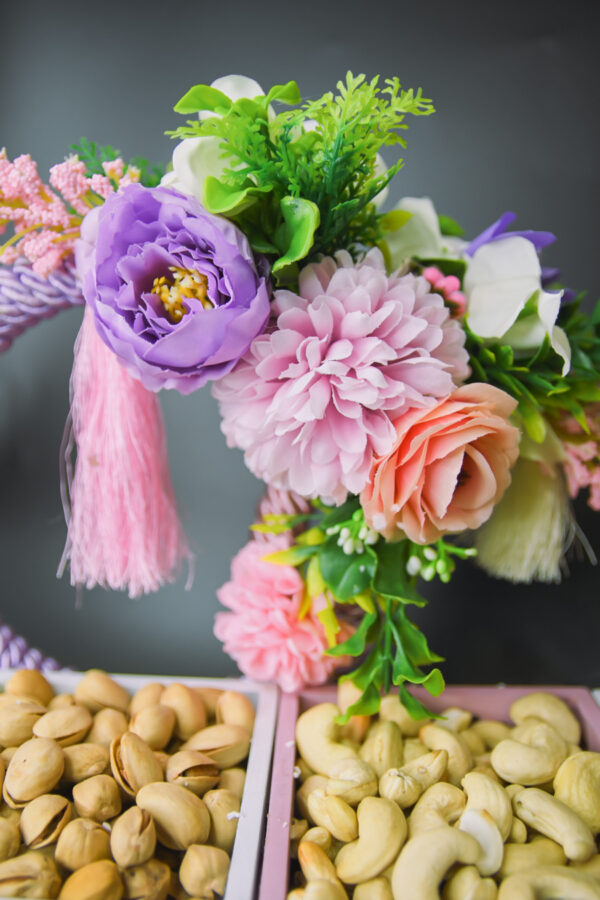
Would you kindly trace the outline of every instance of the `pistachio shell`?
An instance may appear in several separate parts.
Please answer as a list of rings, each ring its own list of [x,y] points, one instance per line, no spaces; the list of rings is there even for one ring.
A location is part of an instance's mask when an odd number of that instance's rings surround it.
[[[37,670],[33,669],[19,669],[7,681],[4,689],[7,694],[23,694],[37,699],[43,706],[47,706],[54,696],[54,690],[43,674]]]
[[[113,822],[110,840],[110,845],[113,858],[120,867],[136,866],[148,861],[153,855],[156,844],[156,832],[153,820],[150,813],[135,806],[129,809]]]
[[[168,782],[181,785],[199,796],[217,785],[220,779],[219,768],[211,758],[199,751],[191,750],[183,750],[170,756],[167,763],[166,778]]]
[[[128,720],[123,712],[110,708],[106,708],[98,712],[94,717],[91,729],[88,733],[86,740],[89,742],[100,744],[108,748],[114,739],[125,733],[128,729]]]
[[[4,764],[2,771],[2,780],[4,777],[6,767],[12,758],[15,752],[19,748],[16,746],[11,746],[5,748],[1,751],[0,756]]]
[[[122,874],[125,891],[124,897],[128,900],[166,900],[171,882],[171,870],[167,864],[156,859],[152,859],[145,863],[127,868]]]
[[[51,738],[63,747],[81,742],[92,725],[92,715],[86,707],[77,705],[72,705],[50,711],[40,717],[33,726],[33,734],[37,737]]]
[[[20,828],[24,843],[31,849],[37,849],[54,843],[70,820],[72,815],[72,808],[70,803],[66,798],[56,794],[43,794],[30,802],[23,810],[20,820]]]
[[[98,860],[110,858],[110,834],[98,823],[88,818],[77,818],[68,823],[59,836],[55,851],[55,859],[61,865],[70,870],[76,870]]]
[[[136,804],[151,814],[155,823],[158,840],[168,848],[176,850],[184,850],[193,843],[204,843],[208,837],[210,826],[210,817],[206,806],[201,799],[181,786],[162,782],[157,782],[143,786],[136,796]]]
[[[191,845],[186,852],[179,871],[179,876],[181,883],[187,892],[195,897],[211,898],[217,895],[222,896],[225,892],[225,888],[229,867],[229,857],[226,852],[219,848],[209,846]]]
[[[19,852],[21,840],[21,836],[19,828],[19,819],[0,818],[0,862],[13,857]]]
[[[211,825],[208,842],[224,850],[230,854],[232,849],[236,834],[240,808],[240,799],[230,791],[221,789],[206,792],[203,798],[210,815]]]
[[[216,705],[220,696],[223,692],[222,689],[211,687],[195,687],[194,690],[201,698],[204,704],[207,714],[208,720],[214,721],[216,718]]]
[[[115,863],[108,860],[101,860],[91,863],[74,872],[65,882],[59,896],[61,900],[121,900],[124,892],[123,884]]]
[[[234,768],[223,769],[220,776],[219,787],[231,791],[241,799],[243,794],[245,783],[246,774],[245,770],[239,767],[232,767]]]
[[[76,783],[85,779],[104,772],[109,762],[109,750],[102,745],[91,743],[81,743],[62,748],[65,762],[63,777],[68,783]]]
[[[4,746],[18,746],[32,738],[34,725],[46,712],[46,708],[34,700],[24,700],[16,698],[0,705],[0,743]]]
[[[29,801],[52,790],[61,778],[64,767],[64,755],[62,749],[55,741],[45,738],[34,738],[22,744],[15,752],[7,768],[3,788],[3,795],[6,802],[14,808],[22,807]]]
[[[135,796],[139,789],[146,784],[163,780],[163,772],[162,767],[149,746],[137,735],[131,732],[127,732],[112,742],[110,749],[110,764],[115,779],[124,792],[131,796]]]
[[[250,743],[250,737],[246,729],[235,725],[217,724],[203,729],[192,736],[180,749],[185,750],[190,749],[199,750],[208,755],[222,768],[228,768],[235,765],[245,759],[248,754]]]
[[[35,852],[29,852],[0,863],[0,896],[15,896],[33,898],[57,898],[60,889],[61,881],[54,862],[43,854]]]
[[[160,704],[160,699],[164,689],[164,685],[157,682],[151,682],[140,688],[132,697],[129,710],[131,716],[135,715],[144,708]]]
[[[255,718],[255,710],[251,700],[248,696],[240,692],[234,691],[224,691],[218,699],[216,706],[216,717],[217,723],[222,723],[243,726],[251,735],[253,729]]]
[[[73,695],[68,693],[62,693],[55,696],[48,704],[47,709],[51,710],[68,707],[69,706],[76,705],[76,701]]]
[[[129,710],[130,697],[128,692],[105,672],[98,669],[93,669],[87,671],[76,687],[74,694],[77,701],[87,707],[92,712],[97,712],[106,707],[112,708],[125,712]]]
[[[194,690],[183,684],[176,682],[166,687],[161,697],[161,704],[171,707],[175,714],[176,720],[174,729],[176,736],[185,741],[206,725],[206,711],[202,699]]]
[[[174,709],[166,705],[159,704],[145,707],[132,716],[129,727],[131,731],[140,737],[154,750],[163,750],[171,739],[174,730],[176,718]]]
[[[121,810],[121,797],[118,785],[113,778],[105,774],[100,774],[80,782],[73,787],[73,800],[78,814],[83,817],[92,819],[98,822],[103,822],[119,814]]]

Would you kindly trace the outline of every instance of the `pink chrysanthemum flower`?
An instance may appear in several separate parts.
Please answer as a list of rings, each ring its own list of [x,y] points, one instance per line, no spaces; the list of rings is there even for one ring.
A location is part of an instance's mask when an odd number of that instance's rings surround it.
[[[564,444],[566,452],[566,459],[564,465],[569,493],[572,498],[576,497],[580,490],[589,488],[588,504],[593,510],[600,511],[600,404],[595,403],[588,406],[585,411],[590,431],[589,437],[586,441],[583,429],[571,416],[562,422],[562,428],[565,433],[573,436],[571,440],[567,439]]]
[[[217,592],[220,602],[232,611],[218,613],[215,620],[215,636],[224,643],[224,651],[234,659],[244,674],[259,681],[276,681],[284,691],[295,691],[307,685],[322,684],[336,668],[346,663],[347,659],[322,656],[327,647],[324,630],[314,610],[299,621],[298,616],[304,593],[304,583],[297,570],[292,567],[264,561],[264,556],[288,546],[288,541],[282,537],[272,537],[268,543],[251,541],[232,560],[232,578]]]
[[[375,248],[356,266],[346,251],[306,267],[300,274],[299,295],[285,290],[275,291],[273,328],[256,338],[236,368],[212,387],[221,407],[223,429],[229,445],[242,448],[248,469],[271,485],[309,497],[322,497],[340,504],[348,492],[359,493],[367,482],[373,455],[386,455],[394,442],[393,420],[410,408],[431,406],[435,399],[448,395],[469,373],[463,330],[450,316],[443,300],[422,276],[386,274],[381,253]]]

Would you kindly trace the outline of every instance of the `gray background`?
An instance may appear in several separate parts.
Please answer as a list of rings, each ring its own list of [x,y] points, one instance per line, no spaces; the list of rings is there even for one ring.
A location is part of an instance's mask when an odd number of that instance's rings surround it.
[[[437,115],[412,123],[405,167],[394,186],[393,196],[430,194],[441,212],[455,216],[473,236],[508,208],[518,212],[520,226],[551,230],[560,238],[544,259],[562,267],[565,282],[578,289],[588,288],[590,299],[600,295],[598,256],[598,108],[600,77],[597,59],[598,19],[592,4],[445,2],[315,3],[106,2],[98,4],[60,2],[1,5],[0,140],[11,156],[30,151],[44,174],[81,135],[157,161],[167,161],[173,148],[162,132],[180,123],[171,107],[190,85],[235,71],[253,76],[265,87],[295,77],[307,98],[330,88],[347,71],[399,76],[405,86],[421,86],[436,104]],[[0,357],[0,616],[48,653],[75,667],[99,666],[118,671],[221,675],[236,671],[211,634],[217,587],[228,578],[230,558],[244,543],[261,486],[244,468],[241,452],[226,449],[216,406],[207,389],[185,399],[172,392],[162,395],[174,482],[185,527],[197,555],[197,575],[190,593],[179,583],[138,601],[96,590],[77,600],[67,580],[54,579],[65,535],[58,489],[58,450],[67,409],[68,381],[80,312],[73,310],[31,331]],[[574,561],[571,579],[560,586],[515,587],[488,578],[467,563],[448,586],[426,588],[432,603],[418,616],[436,649],[449,658],[444,671],[450,681],[600,682],[598,572],[585,561]],[[581,503],[581,521],[596,551],[600,551],[600,526]]]

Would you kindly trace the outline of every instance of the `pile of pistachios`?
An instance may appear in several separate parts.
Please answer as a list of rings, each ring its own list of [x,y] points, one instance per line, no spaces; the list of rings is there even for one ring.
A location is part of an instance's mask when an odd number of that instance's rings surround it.
[[[0,769],[3,801],[0,810],[0,895],[68,900],[183,900],[188,897],[215,898],[224,894],[246,775],[242,764],[249,752],[255,709],[246,694],[178,683],[148,683],[132,696],[104,671],[90,670],[81,677],[72,694],[56,693],[46,678],[35,670],[18,670],[7,682],[0,698]]]
[[[600,753],[581,748],[581,725],[567,704],[553,693],[538,691],[519,697],[510,707],[511,724],[495,720],[475,719],[468,709],[448,708],[434,721],[414,721],[395,695],[383,698],[378,719],[358,715],[342,728],[336,721],[354,699],[353,685],[346,683],[338,693],[338,703],[320,703],[300,714],[296,728],[296,816],[291,825],[291,882],[288,900],[469,900],[600,900]]]

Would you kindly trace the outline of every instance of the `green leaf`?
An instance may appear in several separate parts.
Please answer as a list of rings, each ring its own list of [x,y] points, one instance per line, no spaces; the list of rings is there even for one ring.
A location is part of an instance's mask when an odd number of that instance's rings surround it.
[[[354,715],[363,715],[370,716],[376,714],[380,708],[381,697],[379,687],[372,680],[367,686],[358,700],[349,706],[344,714],[335,719],[336,723],[342,725],[346,724]]]
[[[377,622],[378,617],[376,612],[364,614],[361,622],[354,633],[346,641],[331,648],[326,651],[326,655],[337,657],[348,655],[355,657],[360,656],[364,653],[367,641],[370,636],[370,630],[374,623]]]
[[[422,631],[413,623],[407,618],[403,608],[400,608],[401,620],[396,623],[399,629],[402,640],[407,653],[415,665],[420,666],[444,661],[444,657],[442,657],[430,650],[426,637]]]
[[[399,684],[399,699],[402,704],[407,710],[413,719],[418,720],[424,719],[432,717],[432,713],[416,698],[409,692],[404,684]]]
[[[333,534],[321,547],[319,554],[319,561],[322,575],[325,582],[336,598],[343,602],[349,600],[355,595],[363,591],[371,585],[377,566],[377,559],[371,548],[367,547],[363,553],[346,554],[337,543],[337,536]]]
[[[174,111],[183,114],[188,114],[203,111],[208,111],[222,114],[228,111],[232,105],[231,99],[221,91],[207,85],[200,84],[192,87],[186,93],[174,106]]]
[[[465,233],[464,229],[453,219],[451,217],[443,215],[438,215],[438,219],[440,227],[441,233],[446,236],[462,237]]]
[[[419,605],[424,605],[426,601],[419,596],[412,581],[407,574],[406,567],[410,550],[410,542],[405,540],[394,543],[385,542],[380,540],[373,548],[377,558],[377,568],[373,583],[373,588],[375,592],[384,596]]]
[[[313,556],[315,552],[315,547],[303,547],[295,545],[288,549],[278,551],[265,555],[262,559],[267,562],[280,565],[298,566]]]
[[[413,216],[413,214],[405,210],[392,210],[382,215],[380,219],[380,224],[383,231],[385,233],[393,232],[398,230],[406,224]]]
[[[283,250],[282,254],[275,262],[272,267],[275,272],[293,263],[306,257],[314,241],[314,235],[320,221],[319,207],[311,201],[298,197],[286,196],[281,199],[281,210],[284,221],[275,237],[275,243]]]
[[[356,511],[361,509],[359,498],[354,496],[337,507],[324,507],[325,512],[320,524],[321,528],[326,531],[333,526],[339,525],[351,519]]]
[[[522,419],[526,432],[533,441],[541,444],[544,440],[547,432],[547,428],[545,420],[541,412],[532,405],[526,399],[521,399],[518,405],[518,412]]]
[[[295,105],[301,102],[301,95],[297,83],[292,80],[282,85],[274,85],[267,94],[265,102],[267,106],[273,101],[277,100],[288,105]]]
[[[236,215],[255,204],[260,195],[271,191],[271,186],[262,187],[253,185],[240,189],[221,181],[213,176],[207,176],[204,182],[203,199],[205,208],[213,214],[226,215],[230,218]]]

